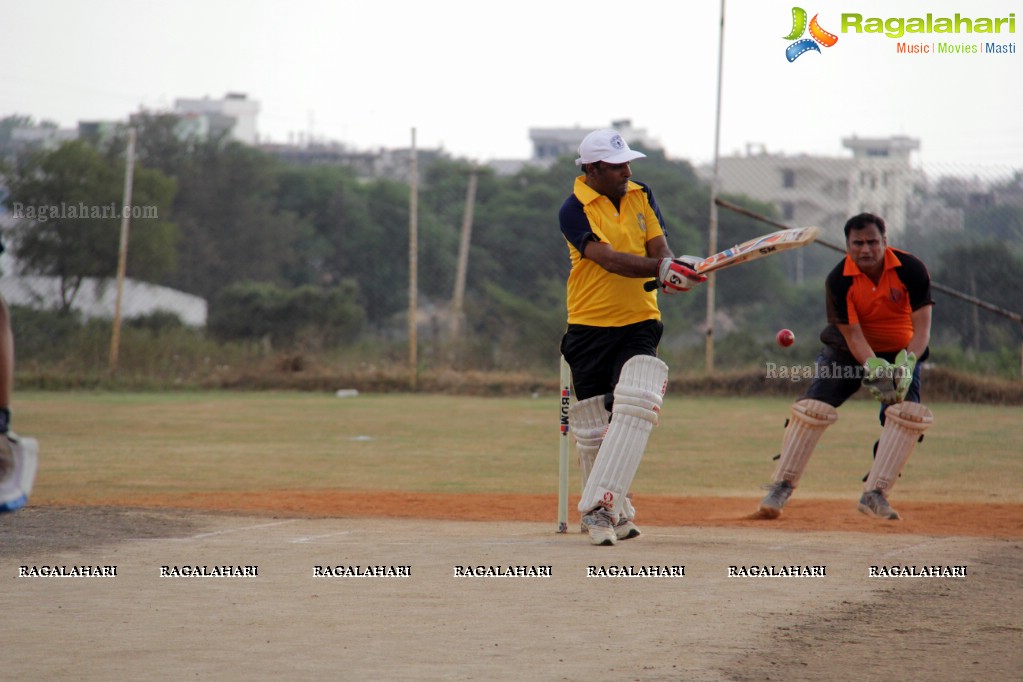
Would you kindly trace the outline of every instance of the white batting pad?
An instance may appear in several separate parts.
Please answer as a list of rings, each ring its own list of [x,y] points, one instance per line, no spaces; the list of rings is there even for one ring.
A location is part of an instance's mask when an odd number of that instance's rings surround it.
[[[922,404],[909,402],[902,402],[889,406],[885,412],[885,424],[880,437],[875,458],[864,488],[865,492],[879,490],[886,494],[893,487],[920,437],[923,432],[933,424],[933,416],[930,410]]]
[[[14,466],[12,474],[8,479],[0,485],[0,512],[9,512],[18,510],[26,504],[34,483],[37,467],[38,442],[32,438],[19,438],[11,433],[10,440],[14,461]]]
[[[791,407],[791,418],[784,432],[780,459],[773,476],[773,482],[788,481],[795,489],[812,453],[826,428],[838,420],[837,410],[831,405],[821,401],[810,399],[796,401]]]
[[[657,424],[668,375],[668,366],[654,356],[635,356],[624,364],[616,390],[611,420],[584,489],[578,508],[580,512],[586,513],[598,507],[605,507],[616,521],[622,512],[624,499],[630,487],[645,449],[652,428]]]
[[[569,410],[570,431],[575,439],[581,474],[581,481],[583,490],[608,426],[610,414],[604,406],[604,395],[596,396],[574,403]]]
[[[635,519],[636,515],[636,510],[632,503],[631,496],[627,494],[627,495],[619,499],[620,505],[620,516],[631,521]]]

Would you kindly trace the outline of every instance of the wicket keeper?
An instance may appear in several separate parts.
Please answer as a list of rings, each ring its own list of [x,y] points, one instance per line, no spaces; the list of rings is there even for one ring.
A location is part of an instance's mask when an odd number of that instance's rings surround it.
[[[861,513],[894,521],[900,518],[887,499],[914,447],[934,419],[929,409],[920,404],[920,364],[929,355],[932,302],[930,276],[922,260],[887,245],[885,220],[867,212],[850,218],[844,228],[847,255],[825,278],[827,324],[820,337],[824,345],[817,358],[815,375],[807,391],[792,405],[779,459],[768,494],[759,505],[759,516],[776,519],[797,485],[815,446],[826,428],[838,419],[837,409],[863,385],[881,403],[880,420],[883,431],[874,446],[874,459],[857,508]]]
[[[613,128],[590,132],[582,141],[575,164],[583,170],[559,212],[560,227],[568,247],[572,267],[567,282],[567,329],[561,342],[561,352],[571,369],[577,402],[569,410],[570,429],[575,437],[583,483],[580,505],[581,523],[594,545],[614,545],[618,540],[633,538],[641,533],[634,523],[635,509],[627,495],[659,412],[669,367],[655,356],[663,330],[656,291],[644,291],[644,282],[656,277],[661,293],[670,294],[686,291],[707,278],[692,270],[693,257],[675,258],[665,236],[665,223],[649,186],[632,180],[630,163],[646,155],[632,150]]]

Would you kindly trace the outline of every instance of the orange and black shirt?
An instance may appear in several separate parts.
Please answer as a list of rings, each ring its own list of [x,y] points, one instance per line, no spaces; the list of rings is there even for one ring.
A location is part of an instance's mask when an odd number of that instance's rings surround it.
[[[883,273],[877,285],[861,271],[849,255],[833,269],[826,278],[826,302],[828,326],[820,335],[824,344],[848,351],[844,338],[835,325],[840,324],[860,325],[868,344],[876,353],[894,353],[906,348],[913,336],[912,313],[927,305],[933,305],[930,277],[926,267],[920,259],[906,252],[888,247],[885,252]]]

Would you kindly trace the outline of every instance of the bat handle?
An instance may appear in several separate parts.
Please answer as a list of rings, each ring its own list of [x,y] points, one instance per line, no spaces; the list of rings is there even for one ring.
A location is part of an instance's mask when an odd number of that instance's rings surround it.
[[[644,283],[643,287],[645,291],[653,291],[659,287],[659,283],[657,279],[651,279]]]

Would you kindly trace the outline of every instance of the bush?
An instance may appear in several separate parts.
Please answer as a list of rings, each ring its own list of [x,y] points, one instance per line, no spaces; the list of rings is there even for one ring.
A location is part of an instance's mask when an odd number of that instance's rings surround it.
[[[276,347],[301,345],[319,349],[356,339],[362,329],[366,314],[357,302],[357,288],[353,282],[347,281],[335,287],[304,286],[287,290],[267,283],[238,283],[225,288],[211,304],[207,328],[213,336],[223,341],[265,340]]]
[[[38,310],[22,306],[12,305],[10,311],[12,328],[14,332],[17,361],[52,361],[63,357],[69,345],[72,345],[82,325],[80,317],[77,312],[64,312],[57,310]]]
[[[185,326],[179,315],[175,313],[162,310],[158,310],[147,315],[131,318],[127,320],[125,326],[135,329],[146,330],[158,335],[168,331],[181,329]]]

